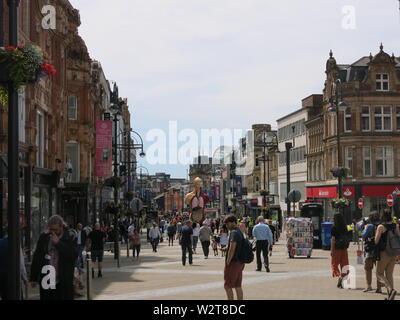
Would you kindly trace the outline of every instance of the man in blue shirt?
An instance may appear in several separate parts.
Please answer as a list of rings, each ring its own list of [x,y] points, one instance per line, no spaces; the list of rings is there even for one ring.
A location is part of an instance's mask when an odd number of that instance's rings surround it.
[[[252,232],[253,236],[256,240],[256,249],[257,267],[257,271],[261,271],[262,266],[261,259],[261,251],[263,252],[264,264],[267,272],[270,272],[269,265],[269,259],[268,255],[269,247],[272,246],[273,237],[272,233],[270,229],[264,222],[264,217],[260,216],[257,220],[258,220],[258,224],[254,227]]]

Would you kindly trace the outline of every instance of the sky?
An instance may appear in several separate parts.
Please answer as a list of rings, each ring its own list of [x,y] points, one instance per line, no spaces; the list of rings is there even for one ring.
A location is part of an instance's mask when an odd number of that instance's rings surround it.
[[[362,57],[378,54],[381,41],[386,52],[400,56],[400,47],[397,41],[400,28],[400,13],[398,0],[218,0],[70,0],[71,4],[80,11],[81,21],[79,32],[87,45],[91,58],[100,61],[108,79],[118,82],[120,97],[128,98],[133,129],[142,135],[148,156],[140,161],[141,165],[148,169],[149,173],[166,172],[177,178],[186,178],[188,165],[177,162],[169,150],[179,150],[186,142],[181,140],[175,147],[171,147],[169,130],[170,122],[176,123],[178,132],[187,129],[194,129],[199,135],[199,148],[205,143],[200,137],[201,129],[216,129],[243,130],[243,134],[255,123],[267,123],[277,128],[276,120],[300,108],[302,99],[314,93],[322,94],[325,78],[325,66],[331,48],[338,64],[350,64]],[[167,144],[157,153],[153,153],[155,141],[150,140],[155,129],[165,131]],[[166,161],[158,164],[154,161],[155,156],[166,153]],[[192,155],[197,154],[199,150],[192,150]]]

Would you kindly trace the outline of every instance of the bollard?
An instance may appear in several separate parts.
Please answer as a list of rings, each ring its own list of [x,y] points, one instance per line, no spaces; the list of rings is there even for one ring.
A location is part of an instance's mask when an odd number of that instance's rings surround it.
[[[86,257],[86,282],[87,300],[91,300],[91,260],[89,254],[87,254]]]

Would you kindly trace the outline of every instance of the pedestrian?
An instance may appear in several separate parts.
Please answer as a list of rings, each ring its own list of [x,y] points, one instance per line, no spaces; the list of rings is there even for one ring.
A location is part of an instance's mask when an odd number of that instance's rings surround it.
[[[273,222],[272,220],[268,220],[268,227],[269,227],[271,231],[273,236],[272,239],[272,245],[275,245],[276,233],[276,229],[274,225],[273,226]]]
[[[216,226],[215,222],[212,218],[210,222],[210,227],[212,231],[213,235],[214,234],[216,227]]]
[[[8,285],[8,275],[9,277],[8,262],[9,252],[7,232],[7,227],[5,227],[4,232],[5,236],[0,239],[0,297],[2,301],[10,300],[8,296],[9,292]],[[21,246],[20,251],[20,273],[21,279],[25,286],[28,287],[28,279],[27,272],[25,264],[25,256]],[[21,297],[24,297],[23,291],[21,287]]]
[[[390,209],[385,209],[381,215],[381,224],[377,228],[375,236],[375,241],[377,249],[377,269],[376,273],[378,281],[385,285],[388,295],[387,300],[394,300],[397,292],[394,288],[393,273],[396,261],[396,256],[389,251],[388,252],[387,244],[389,240],[388,235],[393,233],[399,237],[400,233],[399,225],[394,223],[393,222]]]
[[[49,218],[48,225],[48,232],[42,233],[39,238],[32,260],[30,276],[30,281],[33,288],[39,283],[40,285],[40,300],[74,300],[74,273],[75,263],[78,256],[78,251],[75,243],[71,237],[61,216],[55,215]],[[48,274],[43,272],[43,267],[48,266],[52,266],[56,277],[55,282],[55,290],[51,286],[48,288],[42,285],[42,279]]]
[[[203,225],[200,229],[199,233],[199,237],[202,247],[205,259],[208,259],[210,243],[211,243],[211,238],[212,232],[211,228],[207,225],[203,224]]]
[[[252,230],[253,232],[254,222],[254,221],[251,217],[248,223],[248,235],[249,239],[253,239]]]
[[[218,256],[218,245],[217,236],[213,236],[212,243],[211,245],[213,249],[214,255],[214,256]]]
[[[261,251],[263,255],[264,265],[266,272],[270,272],[269,264],[269,260],[268,253],[271,246],[272,248],[273,238],[272,232],[268,225],[264,223],[265,221],[263,216],[258,216],[258,225],[254,226],[252,232],[253,236],[256,240],[256,253],[257,267],[256,271],[261,271],[262,267],[261,256]]]
[[[177,229],[175,221],[172,221],[169,225],[167,229],[168,240],[168,244],[169,246],[173,246],[174,237],[175,237],[177,230]]]
[[[344,273],[345,267],[349,265],[348,254],[347,250],[349,246],[349,238],[348,231],[343,215],[340,213],[336,213],[334,216],[334,224],[331,231],[331,262],[332,274],[333,278],[338,277],[337,288],[343,288],[343,278],[348,275],[348,271]]]
[[[176,239],[180,241],[182,227],[182,223],[179,219],[176,225],[177,227],[177,237]]]
[[[74,273],[74,297],[77,298],[84,296],[79,291],[79,290],[83,290],[83,283],[82,285],[83,277],[83,265],[81,265],[81,260],[79,256],[80,255],[78,255],[75,262]],[[76,246],[77,246],[78,241],[78,234],[77,230],[76,230],[71,227],[68,231]],[[78,254],[79,252],[79,248],[77,247],[78,249]],[[82,232],[85,233],[85,231]]]
[[[138,231],[136,230],[135,230],[132,236],[132,242],[133,258],[135,258],[135,254],[138,260],[139,258],[139,257],[141,246],[141,238]]]
[[[153,227],[150,229],[149,234],[150,241],[152,245],[153,251],[153,252],[157,252],[157,247],[159,243],[160,237],[161,239],[161,234],[159,228],[156,223],[153,223]]]
[[[366,277],[367,287],[364,291],[365,292],[373,291],[372,286],[372,271],[375,264],[376,266],[376,258],[375,251],[376,253],[375,242],[375,236],[376,230],[379,224],[379,217],[377,211],[371,212],[363,230],[362,234],[362,238],[364,241],[364,258],[365,256],[364,268]],[[381,284],[377,278],[377,286],[376,293],[382,293]]]
[[[95,275],[94,265],[97,261],[98,265],[98,278],[102,278],[102,265],[104,253],[104,244],[108,236],[100,229],[100,223],[96,223],[93,231],[89,235],[87,240],[86,249],[87,252],[91,251],[91,257],[93,265],[91,270],[93,279]]]
[[[197,245],[199,237],[200,228],[200,224],[198,223],[193,223],[193,227],[192,225],[193,231],[193,253],[196,254]]]
[[[228,300],[234,300],[234,296],[233,289],[235,289],[237,297],[237,300],[243,300],[242,279],[243,271],[245,265],[239,259],[240,248],[243,246],[244,237],[237,224],[237,219],[235,215],[228,215],[225,219],[225,223],[227,227],[230,231],[230,235],[229,240],[225,262],[224,277],[224,288],[226,292]]]
[[[221,250],[221,256],[224,257],[226,253],[226,249],[228,245],[229,239],[229,235],[228,237],[229,232],[227,227],[225,223],[222,226],[219,236],[219,243]]]
[[[220,225],[221,220],[220,217],[218,217],[215,222],[216,228],[216,232],[219,233]]]
[[[76,243],[78,251],[78,255],[79,263],[80,268],[83,269],[84,265],[83,255],[82,254],[86,244],[87,234],[85,230],[83,230],[83,226],[82,223],[78,223],[77,225],[76,234],[77,234],[76,239]]]
[[[182,228],[181,233],[181,241],[180,241],[182,252],[182,263],[184,267],[186,264],[186,252],[188,252],[189,260],[189,264],[192,265],[193,263],[193,259],[192,254],[193,256],[192,248],[193,238],[193,234],[192,221],[188,220],[187,220]]]

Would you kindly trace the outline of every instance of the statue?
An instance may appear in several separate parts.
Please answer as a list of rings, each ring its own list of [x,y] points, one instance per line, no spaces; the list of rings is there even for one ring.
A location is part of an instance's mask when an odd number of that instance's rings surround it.
[[[202,224],[205,219],[205,213],[204,215],[205,206],[209,200],[209,198],[206,194],[201,191],[202,182],[201,178],[198,177],[194,179],[194,190],[186,195],[184,200],[185,204],[189,205],[189,214],[190,212],[189,218],[192,222]]]

